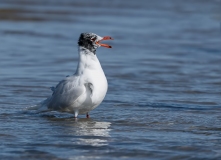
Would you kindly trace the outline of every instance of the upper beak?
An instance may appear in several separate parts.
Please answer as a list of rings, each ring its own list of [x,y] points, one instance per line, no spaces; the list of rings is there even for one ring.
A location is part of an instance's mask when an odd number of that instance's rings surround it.
[[[99,45],[100,45],[100,46],[108,48],[112,48],[110,45],[106,44],[101,44],[100,42],[104,40],[112,40],[114,39],[109,36],[106,36],[104,37],[100,40],[95,43]]]

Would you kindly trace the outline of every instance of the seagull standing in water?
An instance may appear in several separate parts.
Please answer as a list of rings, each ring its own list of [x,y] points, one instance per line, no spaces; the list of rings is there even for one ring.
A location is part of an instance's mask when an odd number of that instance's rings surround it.
[[[89,112],[97,107],[103,100],[106,94],[108,87],[108,83],[100,63],[97,57],[96,53],[96,49],[101,46],[108,48],[113,48],[106,44],[99,43],[104,40],[112,40],[110,36],[101,37],[93,33],[82,33],[79,38],[78,44],[79,46],[79,59],[77,68],[75,74],[67,77],[58,83],[56,87],[52,87],[53,95],[36,106],[40,110],[53,110],[57,111],[73,113],[75,118],[77,118],[78,114],[86,114],[87,118],[89,118]]]

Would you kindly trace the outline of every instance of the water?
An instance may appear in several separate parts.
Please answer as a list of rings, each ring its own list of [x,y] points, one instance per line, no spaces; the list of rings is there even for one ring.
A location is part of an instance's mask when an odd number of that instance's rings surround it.
[[[50,1],[40,0],[36,1],[20,0],[0,0],[0,85],[0,159],[83,159],[191,159],[221,159],[221,49],[220,26],[221,17],[220,10],[220,1],[216,0],[190,0],[184,1],[178,0],[132,1],[89,1],[58,0]],[[90,113],[91,118],[87,119],[82,115],[76,120],[69,114],[54,112],[37,114],[33,112],[24,112],[23,108],[36,104],[51,95],[50,87],[56,85],[62,78],[75,72],[78,57],[77,50],[77,40],[81,32],[93,32],[103,36],[109,35],[116,40],[108,42],[114,49],[99,48],[97,53],[107,77],[109,84],[109,89],[106,97],[102,104]]]

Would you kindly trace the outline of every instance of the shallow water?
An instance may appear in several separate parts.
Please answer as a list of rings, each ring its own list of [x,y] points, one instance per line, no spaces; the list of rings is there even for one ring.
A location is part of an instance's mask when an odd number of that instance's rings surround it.
[[[131,1],[97,1],[89,2],[85,0],[80,2],[69,0],[39,1],[17,0],[0,0],[0,75],[0,159],[123,159],[221,159],[221,71],[220,4],[219,0],[207,0],[183,1],[179,0]],[[108,42],[114,49],[99,48],[97,53],[109,82],[109,89],[106,97],[102,104],[90,113],[90,120],[81,115],[76,121],[71,114],[54,112],[37,114],[33,112],[24,112],[23,108],[36,104],[51,95],[50,87],[56,85],[64,76],[74,74],[77,63],[77,41],[80,32],[95,32],[101,36],[110,35],[116,40]]]

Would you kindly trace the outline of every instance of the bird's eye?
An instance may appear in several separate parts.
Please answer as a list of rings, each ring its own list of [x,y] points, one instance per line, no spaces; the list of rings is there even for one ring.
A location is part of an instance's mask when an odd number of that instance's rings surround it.
[[[91,38],[92,41],[95,41],[96,39],[96,37]]]

